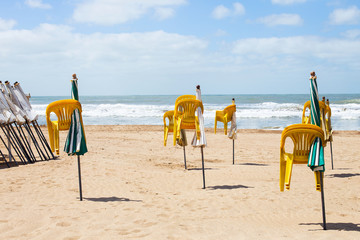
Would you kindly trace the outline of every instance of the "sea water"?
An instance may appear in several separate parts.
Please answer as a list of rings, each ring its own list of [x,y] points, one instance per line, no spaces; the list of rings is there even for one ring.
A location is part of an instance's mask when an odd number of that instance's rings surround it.
[[[301,123],[303,104],[310,99],[310,94],[299,94],[279,95],[275,94],[255,95],[202,95],[204,107],[204,119],[206,127],[214,127],[215,110],[221,110],[232,103],[232,98],[235,98],[237,109],[236,115],[237,119],[237,125],[239,129],[282,129],[287,126],[292,124]],[[163,125],[163,116],[164,112],[174,109],[174,105],[177,95],[131,95],[127,96],[80,96],[80,101],[83,108],[83,120],[85,125]],[[360,94],[320,94],[321,99],[323,95],[330,100],[330,105],[332,112],[332,125],[334,130],[360,130]],[[38,114],[39,118],[38,120],[39,124],[46,124],[45,111],[48,104],[57,100],[70,98],[67,96],[62,96],[40,97],[33,96],[30,100],[34,111]],[[222,123],[218,123],[218,127],[222,127]]]

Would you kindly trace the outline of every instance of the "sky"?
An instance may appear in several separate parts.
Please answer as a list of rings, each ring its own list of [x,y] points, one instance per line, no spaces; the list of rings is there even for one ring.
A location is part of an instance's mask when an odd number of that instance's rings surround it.
[[[12,82],[19,81],[24,90],[34,96],[62,96],[70,94],[70,80],[75,72],[79,78],[79,95],[143,95],[194,94],[196,85],[200,83],[203,94],[296,94],[309,93],[309,78],[311,70],[317,72],[319,93],[360,93],[360,0],[249,0],[239,1],[217,0],[15,0],[1,0],[0,5],[0,80]]]

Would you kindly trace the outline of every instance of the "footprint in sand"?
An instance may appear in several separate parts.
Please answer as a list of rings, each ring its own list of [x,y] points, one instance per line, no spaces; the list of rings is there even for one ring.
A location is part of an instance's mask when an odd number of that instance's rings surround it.
[[[71,225],[70,223],[66,222],[60,222],[56,224],[56,226],[65,227],[67,227]]]

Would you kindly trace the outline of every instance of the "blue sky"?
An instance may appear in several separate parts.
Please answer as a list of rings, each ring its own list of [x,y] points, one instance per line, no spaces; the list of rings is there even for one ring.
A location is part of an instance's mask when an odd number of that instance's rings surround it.
[[[323,93],[360,93],[360,2],[353,0],[248,0],[244,1],[212,0],[40,0],[2,0],[0,6],[0,80],[13,82],[19,81],[25,91],[35,95],[69,95],[71,74],[77,73],[79,80],[79,92],[83,95],[186,94],[194,92],[195,85],[200,84],[204,94],[309,93],[309,71],[317,71],[319,91]]]

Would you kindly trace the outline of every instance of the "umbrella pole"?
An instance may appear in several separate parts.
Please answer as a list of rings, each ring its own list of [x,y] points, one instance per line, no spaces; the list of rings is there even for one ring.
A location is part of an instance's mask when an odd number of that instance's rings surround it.
[[[3,158],[8,168],[10,168],[10,166],[6,160],[6,159],[1,150],[0,151],[1,157]]]
[[[11,152],[11,148],[13,147],[16,153],[20,159],[22,163],[26,164],[26,163],[21,153],[17,151],[19,151],[20,150],[16,147],[18,146],[14,143],[13,144],[13,140],[9,134],[9,128],[8,130],[5,125],[4,128],[5,126],[5,131],[3,127],[4,126],[0,126],[5,135],[8,140],[8,145],[6,145],[6,144],[1,136],[0,136],[3,143],[7,149],[9,153],[9,159],[11,156],[11,160],[10,161],[14,160],[16,163],[16,161],[12,153]]]
[[[82,191],[81,176],[80,161],[80,155],[76,156],[78,157],[78,169],[79,185],[80,197],[80,201],[82,201]]]
[[[35,163],[36,159],[36,158],[32,150],[29,142],[27,138],[26,137],[25,133],[23,132],[22,127],[21,125],[16,125],[18,124],[14,123],[15,127],[16,128],[18,132],[20,137],[19,139],[24,143],[24,147],[28,152],[29,155]]]
[[[24,147],[21,142],[18,138],[17,134],[16,133],[10,124],[8,125],[6,125],[7,131],[8,136],[10,136],[10,138],[13,143],[14,149],[17,148],[19,152],[27,162],[32,163],[32,162],[28,154],[24,148]]]
[[[34,123],[32,123],[34,129],[36,134],[37,134],[39,141],[40,142],[42,146],[45,153],[46,153],[45,160],[49,160],[52,158],[49,155],[43,142],[40,135],[39,134],[37,129]],[[28,123],[29,129],[31,129],[30,123],[29,125]],[[33,134],[33,135],[36,140],[36,137],[34,133]],[[38,144],[40,148],[41,148],[40,145],[40,144]]]
[[[186,160],[186,155],[185,148],[185,144],[183,147],[184,159],[184,163],[185,169],[187,169]]]
[[[326,223],[325,208],[324,195],[324,191],[323,187],[324,189],[323,178],[323,172],[320,172],[320,181],[321,193],[322,209],[323,224],[323,228],[324,230],[328,229],[326,227]]]
[[[31,129],[30,125],[29,123],[25,123],[24,126],[30,137],[34,144],[36,150],[37,150],[39,157],[40,155],[41,160],[47,160],[46,157],[37,141],[35,136]]]
[[[234,153],[234,138],[233,141],[233,166],[234,164],[234,160],[235,156]]]
[[[9,158],[9,162],[10,162],[14,161],[17,166],[18,164],[13,156],[11,152],[11,143],[9,142],[7,146],[6,144],[1,135],[0,134],[0,139],[3,143],[5,147],[8,151]],[[1,155],[2,153],[0,149]]]
[[[52,159],[56,159],[55,158],[51,150],[51,148],[48,143],[45,136],[44,135],[41,129],[36,120],[32,122],[34,127],[37,131],[38,135],[39,135],[42,142],[45,143],[47,150],[48,153],[49,151],[52,157]]]
[[[205,176],[204,161],[203,150],[203,146],[201,146],[201,150],[202,160],[202,166],[203,180],[203,189],[205,189]]]
[[[331,157],[332,171],[334,169],[333,164],[333,154],[332,147],[332,143],[330,140],[330,147],[331,153]]]

